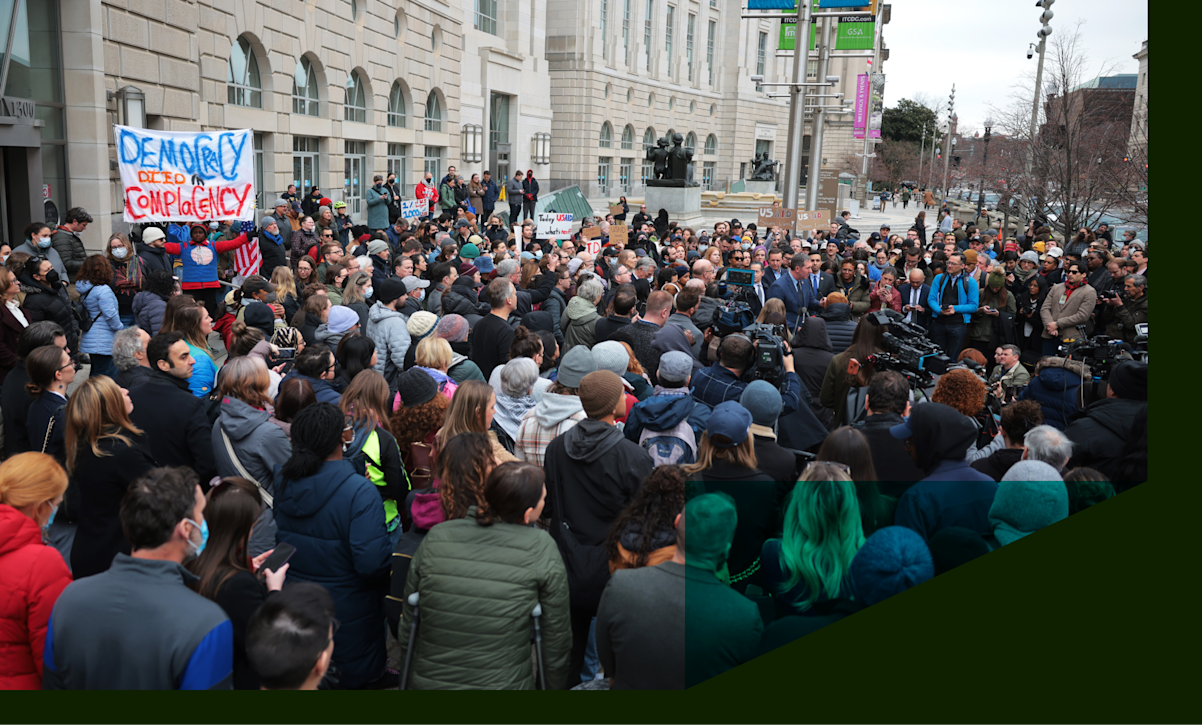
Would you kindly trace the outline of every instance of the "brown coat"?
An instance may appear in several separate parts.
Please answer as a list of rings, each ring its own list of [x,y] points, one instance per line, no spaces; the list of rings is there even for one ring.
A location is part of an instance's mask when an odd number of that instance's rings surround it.
[[[924,192],[923,203],[926,205],[934,205],[935,202],[933,193],[928,190]]]
[[[1077,334],[1075,329],[1077,325],[1085,324],[1087,328],[1091,326],[1090,319],[1096,304],[1097,294],[1093,287],[1086,284],[1074,291],[1065,303],[1061,304],[1060,300],[1066,293],[1065,283],[1058,283],[1051,288],[1040,311],[1040,315],[1044,328],[1042,332],[1042,339],[1053,339],[1045,327],[1052,322],[1056,322],[1061,340],[1072,338]]]

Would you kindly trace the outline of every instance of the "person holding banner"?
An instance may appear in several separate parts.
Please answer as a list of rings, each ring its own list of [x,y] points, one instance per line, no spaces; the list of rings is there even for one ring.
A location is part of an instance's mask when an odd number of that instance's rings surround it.
[[[418,200],[423,200],[427,202],[426,213],[422,215],[423,217],[431,214],[439,199],[439,193],[437,187],[434,185],[431,172],[426,171],[424,178],[416,187],[416,196]]]
[[[206,224],[196,223],[189,228],[187,240],[183,238],[183,226],[172,225],[172,236],[179,240],[163,245],[168,254],[179,257],[182,263],[181,288],[188,294],[203,302],[210,315],[216,314],[217,296],[220,285],[217,274],[217,258],[220,254],[234,250],[253,240],[244,232],[229,241],[208,242],[207,236],[208,230]]]

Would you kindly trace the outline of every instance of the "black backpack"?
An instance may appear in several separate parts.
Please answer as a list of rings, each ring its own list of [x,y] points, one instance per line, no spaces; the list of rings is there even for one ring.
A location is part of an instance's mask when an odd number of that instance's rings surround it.
[[[91,291],[96,288],[94,287],[81,295],[79,299],[71,302],[72,313],[81,334],[88,332],[98,317],[99,319],[100,313],[93,317],[88,314],[84,300]]]

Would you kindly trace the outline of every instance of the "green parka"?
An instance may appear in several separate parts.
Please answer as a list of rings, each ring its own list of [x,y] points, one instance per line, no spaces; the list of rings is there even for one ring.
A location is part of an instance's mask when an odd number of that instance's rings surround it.
[[[502,689],[529,690],[535,688],[531,650],[532,612],[536,604],[543,606],[541,620],[543,661],[548,689],[566,689],[571,641],[567,574],[557,545],[548,533],[533,527],[497,522],[489,526],[478,525],[474,506],[464,519],[446,521],[431,528],[415,553],[409,570],[398,640],[403,662],[408,646],[414,608],[407,602],[413,591],[420,594],[417,639],[410,671],[409,689]]]

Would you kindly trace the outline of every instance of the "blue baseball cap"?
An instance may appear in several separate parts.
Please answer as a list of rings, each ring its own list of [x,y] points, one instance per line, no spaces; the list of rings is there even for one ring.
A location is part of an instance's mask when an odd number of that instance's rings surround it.
[[[751,413],[737,401],[724,401],[713,409],[707,425],[707,431],[714,445],[721,448],[732,448],[737,446],[747,439],[753,420]],[[714,436],[723,436],[728,442],[721,442],[714,440]]]

